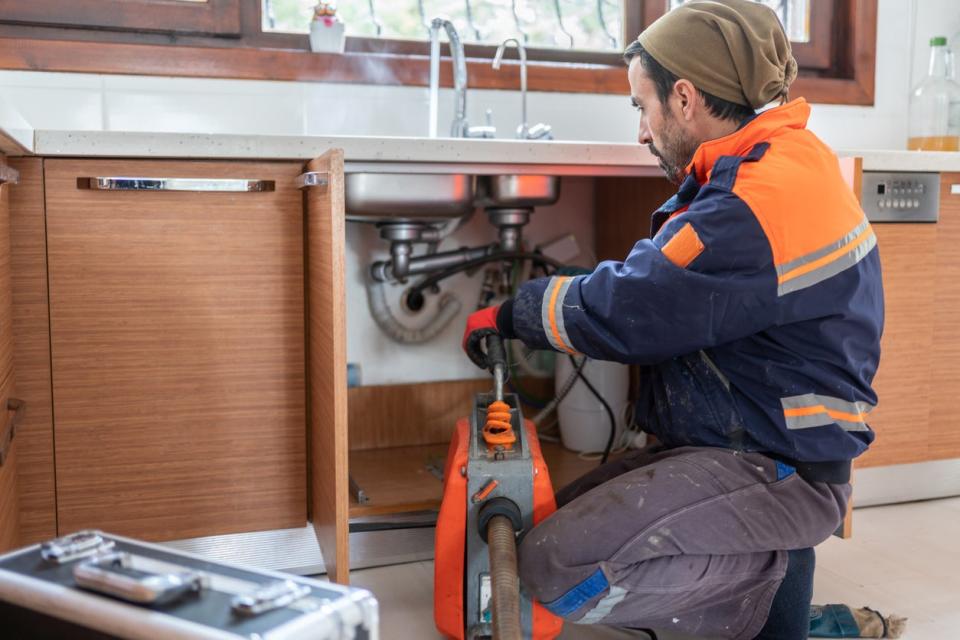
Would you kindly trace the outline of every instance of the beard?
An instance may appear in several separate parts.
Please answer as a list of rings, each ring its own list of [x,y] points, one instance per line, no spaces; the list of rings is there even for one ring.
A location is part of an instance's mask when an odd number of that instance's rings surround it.
[[[686,176],[686,168],[692,160],[695,153],[700,143],[688,136],[677,124],[672,115],[668,114],[664,120],[664,126],[661,138],[663,142],[661,148],[656,147],[652,142],[648,146],[649,150],[658,160],[659,165],[668,180],[678,186],[682,183]]]

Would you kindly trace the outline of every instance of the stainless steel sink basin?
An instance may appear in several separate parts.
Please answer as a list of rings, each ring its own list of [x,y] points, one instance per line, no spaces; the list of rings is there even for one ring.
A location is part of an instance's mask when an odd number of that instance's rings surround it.
[[[558,200],[560,193],[560,178],[556,176],[536,175],[501,175],[497,176],[482,176],[478,178],[478,204],[486,207],[505,208],[520,208],[542,206],[554,204]]]
[[[348,173],[345,177],[346,216],[348,220],[371,222],[441,222],[445,220],[458,218],[473,211],[475,195],[473,176],[458,174],[359,173]]]

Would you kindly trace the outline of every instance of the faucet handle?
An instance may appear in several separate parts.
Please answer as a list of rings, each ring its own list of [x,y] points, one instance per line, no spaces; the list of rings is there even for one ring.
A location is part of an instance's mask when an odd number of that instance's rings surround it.
[[[524,137],[529,140],[553,140],[552,128],[551,126],[543,123],[539,123],[529,128],[525,133]]]
[[[466,138],[481,138],[488,139],[495,138],[496,134],[496,128],[493,124],[492,119],[492,109],[488,108],[485,112],[485,116],[486,124],[482,126],[469,126],[466,133]]]
[[[495,127],[483,125],[483,126],[469,126],[464,137],[478,139],[476,138],[489,139],[495,138],[496,133],[496,129]]]

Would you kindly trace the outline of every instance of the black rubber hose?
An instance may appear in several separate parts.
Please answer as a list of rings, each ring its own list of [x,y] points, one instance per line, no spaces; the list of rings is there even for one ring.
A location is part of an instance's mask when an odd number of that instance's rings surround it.
[[[410,308],[415,310],[422,307],[423,299],[423,291],[434,286],[443,280],[459,273],[481,266],[490,262],[516,260],[529,260],[535,263],[552,267],[556,270],[564,265],[544,255],[533,252],[498,252],[455,265],[425,278],[408,289],[406,296],[407,304]]]
[[[577,363],[575,358],[571,355],[569,355],[570,360],[573,365],[577,375],[582,382],[586,385],[591,392],[602,404],[608,416],[610,423],[610,430],[607,442],[600,464],[605,464],[607,461],[612,448],[616,432],[616,421],[612,410],[609,405],[603,397],[582,373],[582,368],[577,368]]]

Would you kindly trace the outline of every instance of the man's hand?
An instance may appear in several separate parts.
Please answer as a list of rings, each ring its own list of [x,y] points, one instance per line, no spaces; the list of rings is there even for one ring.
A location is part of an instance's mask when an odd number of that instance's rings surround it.
[[[482,309],[473,313],[468,317],[462,343],[462,347],[473,363],[483,369],[489,369],[489,362],[486,354],[481,347],[486,336],[500,334],[497,325],[497,317],[500,306],[494,306]]]

